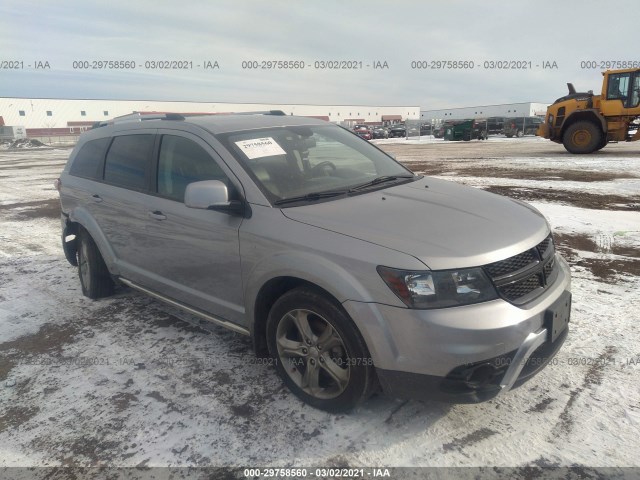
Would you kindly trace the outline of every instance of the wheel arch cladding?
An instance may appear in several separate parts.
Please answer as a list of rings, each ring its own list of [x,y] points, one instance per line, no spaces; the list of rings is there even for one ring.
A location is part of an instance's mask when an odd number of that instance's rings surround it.
[[[272,278],[263,285],[256,296],[253,309],[253,320],[251,330],[251,335],[254,348],[256,355],[264,358],[269,356],[266,337],[266,326],[269,313],[275,302],[286,293],[297,288],[304,287],[311,289],[324,296],[331,301],[348,316],[348,314],[335,296],[325,289],[314,283],[299,277],[291,276],[282,276]]]
[[[81,207],[73,208],[68,219],[79,226],[75,228],[82,228],[89,234],[95,243],[110,273],[114,275],[118,275],[118,270],[116,265],[116,256],[114,252],[101,229],[95,220],[87,210]]]

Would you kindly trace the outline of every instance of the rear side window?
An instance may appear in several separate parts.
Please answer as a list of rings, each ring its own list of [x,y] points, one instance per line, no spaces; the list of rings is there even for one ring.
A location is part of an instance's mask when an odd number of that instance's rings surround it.
[[[147,189],[148,181],[149,159],[154,143],[154,135],[150,134],[140,134],[138,135],[128,135],[115,137],[106,157],[104,173],[104,180],[114,185],[126,188],[141,190]]]
[[[102,178],[102,168],[104,157],[110,138],[107,137],[87,142],[80,150],[73,161],[70,170],[70,174],[76,176],[96,180]]]
[[[186,138],[165,134],[162,138],[158,166],[157,188],[160,195],[180,202],[184,201],[184,195],[186,188],[189,183],[205,180],[220,180],[229,185],[227,178],[223,171],[209,154],[195,142]]]

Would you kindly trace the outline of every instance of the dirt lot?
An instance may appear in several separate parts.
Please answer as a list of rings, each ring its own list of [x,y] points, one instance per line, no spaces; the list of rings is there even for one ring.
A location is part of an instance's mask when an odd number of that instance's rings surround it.
[[[247,338],[216,328],[205,328],[185,321],[159,303],[122,287],[114,298],[92,302],[81,295],[76,271],[65,261],[60,248],[59,209],[53,184],[70,150],[1,151],[0,160],[0,466],[84,465],[95,466],[323,465],[328,466],[517,466],[524,475],[528,466],[640,466],[636,440],[640,425],[640,346],[640,144],[612,145],[592,156],[571,156],[560,146],[534,138],[490,140],[486,142],[380,141],[379,145],[414,170],[531,202],[550,219],[559,248],[572,265],[574,305],[569,338],[554,363],[523,387],[481,405],[453,405],[392,399],[379,395],[350,415],[329,415],[302,404],[282,386],[271,367],[255,362]]]

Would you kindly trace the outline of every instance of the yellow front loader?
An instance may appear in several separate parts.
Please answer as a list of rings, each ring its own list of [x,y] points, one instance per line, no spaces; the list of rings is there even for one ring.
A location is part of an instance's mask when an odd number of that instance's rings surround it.
[[[632,141],[640,140],[640,131],[638,123],[640,119],[640,69],[626,69],[604,71],[601,95],[594,95],[592,91],[578,94],[572,84],[568,84],[569,94],[556,100],[547,110],[545,121],[538,129],[537,135],[563,144],[567,151],[578,154],[591,153],[602,148],[609,142]]]

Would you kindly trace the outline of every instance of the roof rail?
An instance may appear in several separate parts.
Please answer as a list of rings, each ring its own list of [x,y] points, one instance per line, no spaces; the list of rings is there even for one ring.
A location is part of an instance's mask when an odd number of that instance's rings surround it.
[[[137,112],[133,112],[133,113],[117,117],[112,120],[113,123],[117,123],[129,121],[136,121],[155,120],[159,119],[166,120],[183,120],[186,118],[182,115],[177,113],[158,113],[148,114]]]
[[[139,112],[133,112],[133,113],[120,116],[107,121],[96,122],[92,125],[92,129],[103,127],[109,125],[127,122],[153,120],[184,120],[188,117],[215,115],[215,113],[196,113],[192,114],[168,113],[151,113],[147,114]],[[286,116],[285,112],[281,110],[269,110],[267,111],[233,112],[234,115],[263,115]]]
[[[138,112],[134,112],[132,113],[117,117],[107,121],[96,122],[92,125],[92,129],[125,122],[137,121],[156,120],[160,119],[163,120],[182,120],[186,119],[183,115],[176,113],[145,114]]]
[[[286,116],[285,112],[281,110],[269,110],[267,111],[259,111],[239,112],[235,112],[232,114],[237,115],[267,115],[282,116]]]

